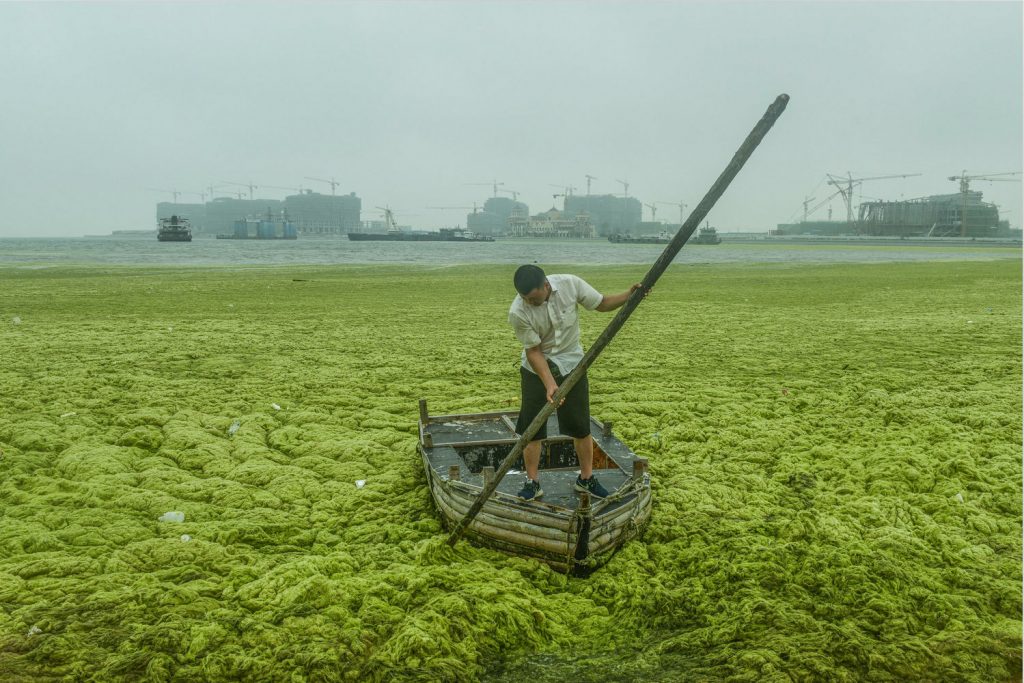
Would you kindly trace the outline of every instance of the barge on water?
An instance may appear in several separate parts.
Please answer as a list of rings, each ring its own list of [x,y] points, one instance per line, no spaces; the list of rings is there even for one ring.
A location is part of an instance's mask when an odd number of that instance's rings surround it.
[[[611,424],[591,420],[591,434],[595,442],[593,470],[610,494],[604,500],[573,490],[579,469],[572,438],[559,433],[556,416],[552,415],[548,423],[548,437],[542,441],[540,475],[545,494],[541,500],[524,501],[516,495],[525,474],[521,459],[506,476],[466,530],[467,537],[480,544],[517,555],[536,558],[560,571],[583,577],[602,565],[625,543],[641,534],[650,520],[652,502],[647,459],[638,457],[611,432]],[[426,401],[420,400],[419,447],[430,491],[446,528],[453,528],[465,515],[519,439],[515,431],[516,410],[474,414],[428,415]]]
[[[494,242],[494,237],[478,234],[462,228],[443,228],[436,232],[403,232],[397,225],[394,219],[393,212],[388,208],[381,207],[385,213],[386,232],[381,233],[349,232],[347,236],[350,241],[396,241],[433,242],[437,241],[450,242]]]
[[[350,241],[377,241],[450,242],[493,242],[494,238],[490,236],[477,234],[471,231],[458,228],[443,228],[436,232],[404,232],[397,230],[384,233],[347,233]]]

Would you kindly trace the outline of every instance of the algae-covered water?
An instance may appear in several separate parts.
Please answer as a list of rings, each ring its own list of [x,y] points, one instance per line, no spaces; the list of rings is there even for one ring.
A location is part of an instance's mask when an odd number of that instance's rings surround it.
[[[254,269],[90,266],[0,270],[0,680],[582,681],[1015,680],[1021,668],[1021,263],[997,261],[810,265],[733,264],[673,266],[591,371],[592,411],[651,463],[654,510],[649,531],[588,579],[569,579],[538,563],[461,543],[448,549],[415,449],[418,398],[427,398],[432,413],[494,410],[517,404],[519,350],[505,321],[515,264],[431,267],[296,266]],[[644,265],[572,267],[600,289],[614,293],[640,278]],[[610,316],[581,314],[584,340],[594,340]],[[157,521],[168,511],[184,512],[184,523]]]

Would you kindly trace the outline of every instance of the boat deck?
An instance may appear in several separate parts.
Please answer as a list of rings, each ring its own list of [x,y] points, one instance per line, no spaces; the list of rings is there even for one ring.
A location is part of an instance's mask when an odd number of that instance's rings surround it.
[[[460,480],[471,485],[484,487],[484,466],[497,468],[519,438],[514,431],[516,411],[468,416],[432,416],[423,429],[424,438],[429,438],[428,459],[430,466],[439,476],[447,478],[451,467],[458,466]],[[552,415],[547,426],[548,437],[542,444],[541,468],[539,477],[544,494],[539,502],[575,511],[580,499],[573,487],[580,470],[571,438],[558,432],[557,416]],[[609,492],[613,492],[630,480],[636,456],[623,444],[605,431],[602,425],[591,419],[591,433],[595,442],[594,474]],[[496,489],[499,494],[505,494],[524,506],[534,506],[538,503],[517,500],[517,494],[525,480],[524,466],[521,458],[508,472]],[[613,503],[605,509],[611,510],[622,503]]]

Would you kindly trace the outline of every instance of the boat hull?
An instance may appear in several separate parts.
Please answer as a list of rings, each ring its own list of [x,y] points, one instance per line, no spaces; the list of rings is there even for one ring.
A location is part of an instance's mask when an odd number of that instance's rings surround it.
[[[535,558],[562,572],[584,577],[607,562],[622,545],[642,534],[651,517],[652,501],[646,460],[636,456],[604,426],[592,420],[592,435],[595,441],[595,474],[611,493],[606,500],[575,493],[572,488],[578,473],[571,438],[557,434],[557,423],[553,418],[548,437],[542,444],[541,481],[546,495],[537,501],[523,501],[515,493],[523,481],[523,473],[508,473],[464,533],[474,543],[519,556]],[[514,432],[515,411],[469,415],[452,415],[421,418],[419,448],[432,498],[447,529],[457,525],[477,499],[495,466],[510,452],[517,438]]]

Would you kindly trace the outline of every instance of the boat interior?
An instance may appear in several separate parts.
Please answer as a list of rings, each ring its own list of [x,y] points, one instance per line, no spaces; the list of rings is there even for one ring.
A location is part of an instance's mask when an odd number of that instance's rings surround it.
[[[458,479],[482,487],[485,467],[497,469],[512,450],[518,439],[515,429],[516,411],[500,413],[431,416],[422,429],[422,438],[430,465],[440,475],[449,476],[452,466],[458,466]],[[573,485],[580,470],[573,439],[560,433],[556,416],[552,415],[547,424],[547,438],[542,441],[539,478],[545,495],[540,500],[549,505],[575,509],[579,501]],[[603,425],[591,419],[591,433],[594,438],[593,472],[605,488],[612,492],[630,480],[635,455],[613,436],[605,434]],[[498,485],[497,492],[515,496],[525,481],[525,468],[521,457]]]

